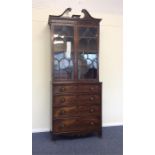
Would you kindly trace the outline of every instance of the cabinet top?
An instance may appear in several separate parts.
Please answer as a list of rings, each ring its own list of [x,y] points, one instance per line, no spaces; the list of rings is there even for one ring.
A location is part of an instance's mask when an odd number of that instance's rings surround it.
[[[82,9],[82,11],[80,12],[84,13],[84,17],[82,18],[80,18],[80,15],[74,15],[70,16],[72,17],[68,16],[69,11],[70,13],[72,9],[70,8],[68,8],[60,15],[55,16],[57,15],[49,15],[48,23],[49,25],[54,22],[56,22],[56,20],[62,20],[67,21],[65,20],[70,21],[91,21],[97,23],[98,23],[102,20],[98,18],[93,18],[86,9]]]

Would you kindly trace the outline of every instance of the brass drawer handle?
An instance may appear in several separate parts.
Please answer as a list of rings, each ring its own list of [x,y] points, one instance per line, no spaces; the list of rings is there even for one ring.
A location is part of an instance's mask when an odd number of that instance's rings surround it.
[[[61,92],[64,92],[65,90],[64,86],[63,88],[62,86],[60,89]]]
[[[61,102],[65,102],[65,98],[61,98]]]
[[[61,128],[64,128],[66,126],[63,124],[61,124]]]
[[[90,112],[94,112],[95,111],[92,107],[92,109],[90,109]]]
[[[90,125],[94,125],[95,123],[94,122],[90,122]]]
[[[94,89],[94,87],[90,87],[90,90],[93,91]]]
[[[94,97],[90,97],[90,100],[93,101],[94,99]]]
[[[62,110],[60,112],[61,115],[65,114],[65,112],[66,111]]]

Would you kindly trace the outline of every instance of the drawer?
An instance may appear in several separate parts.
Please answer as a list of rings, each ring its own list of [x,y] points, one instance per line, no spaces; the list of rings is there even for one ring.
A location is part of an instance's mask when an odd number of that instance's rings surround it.
[[[53,102],[54,100],[53,104],[54,108],[56,106],[63,106],[76,105],[77,103],[77,96],[73,95],[56,95],[58,96],[53,96]]]
[[[97,104],[101,104],[100,101],[101,103],[100,96],[101,95],[92,95],[88,94],[90,95],[78,95],[78,100],[77,100],[79,105],[84,105]]]
[[[54,85],[53,88],[53,93],[55,94],[57,94],[62,93],[60,94],[65,93],[73,93],[77,91],[77,86],[75,85]]]
[[[100,93],[101,91],[101,85],[99,84],[63,84],[61,85],[53,85],[53,93],[55,94],[70,93]]]
[[[100,93],[101,91],[101,86],[99,85],[92,84],[94,85],[90,84],[88,85],[78,85],[77,88],[77,92],[86,93]]]
[[[100,109],[101,107],[97,105],[92,105],[94,106],[74,106],[66,107],[54,108],[53,114],[54,118],[61,118],[65,117],[80,116],[95,115],[100,115],[101,109]]]
[[[79,115],[83,116],[90,115],[96,115],[100,116],[101,114],[101,106],[97,105],[93,105],[91,106],[79,106],[78,109]]]
[[[64,132],[75,131],[90,130],[99,128],[101,126],[101,122],[100,117],[93,117],[89,118],[77,118],[61,119],[57,119],[53,120],[53,131],[56,132]]]
[[[53,105],[55,107],[65,106],[80,105],[86,105],[97,104],[101,104],[100,95],[89,95],[91,94],[87,95],[86,94],[84,95],[57,95],[53,97],[53,102],[54,100]]]

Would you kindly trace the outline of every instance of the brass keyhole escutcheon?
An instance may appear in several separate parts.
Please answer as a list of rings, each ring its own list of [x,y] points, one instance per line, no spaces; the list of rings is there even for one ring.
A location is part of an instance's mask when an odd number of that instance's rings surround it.
[[[94,99],[94,97],[90,97],[90,100],[93,101]]]
[[[94,112],[95,110],[94,109],[90,109],[90,112]]]
[[[63,98],[65,97],[61,98],[61,102],[65,102],[65,98]]]
[[[94,87],[90,87],[90,90],[93,91],[94,89]]]
[[[64,128],[66,126],[63,124],[61,124],[61,128]]]
[[[90,122],[91,125],[94,125],[94,122]]]
[[[64,92],[65,90],[64,86],[63,88],[62,86],[60,89],[61,92]]]
[[[65,114],[65,112],[66,111],[62,110],[60,112],[61,115]]]

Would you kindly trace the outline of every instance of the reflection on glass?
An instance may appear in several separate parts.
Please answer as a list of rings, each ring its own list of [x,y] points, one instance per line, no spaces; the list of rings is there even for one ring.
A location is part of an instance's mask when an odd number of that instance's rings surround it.
[[[86,38],[81,38],[79,41],[79,49],[81,49],[86,50],[88,46],[88,42]]]
[[[83,53],[85,52],[79,54],[78,63],[78,78],[81,79],[96,79],[97,77],[97,54],[95,53]]]
[[[66,47],[65,44],[66,46],[64,39],[60,37],[56,37],[56,39],[55,37],[53,42],[54,50],[55,52],[64,51]]]
[[[57,36],[65,37],[63,36],[68,37],[73,37],[73,27],[69,26],[57,26],[55,27],[54,28],[54,36],[59,35]]]
[[[88,43],[89,49],[94,50],[98,49],[97,48],[97,39],[95,38],[96,39],[91,39],[87,42],[90,42]]]
[[[72,61],[73,53],[72,54],[73,46],[73,27],[69,26],[57,26],[55,27],[54,28],[54,37],[53,41],[54,55],[54,68],[53,72],[54,76],[54,79],[73,79],[73,59]]]
[[[97,50],[97,39],[95,38],[96,39],[88,38],[81,38],[79,41],[79,50]]]
[[[66,58],[70,59],[71,57],[71,43],[72,42],[68,41],[66,43],[66,50],[65,54]]]
[[[79,49],[82,50],[97,50],[97,28],[89,27],[91,28],[81,27],[79,29]]]
[[[54,69],[58,71],[59,69],[59,61],[55,59],[54,62]]]
[[[72,59],[68,59],[65,57],[65,53],[64,52],[62,53],[54,53],[54,78],[57,79],[72,79],[73,77],[73,63]]]
[[[60,69],[67,69],[69,66],[69,61],[67,59],[63,58],[60,62]]]
[[[79,31],[80,37],[96,37],[97,35],[97,28],[89,27],[91,28],[85,27],[81,27]]]

